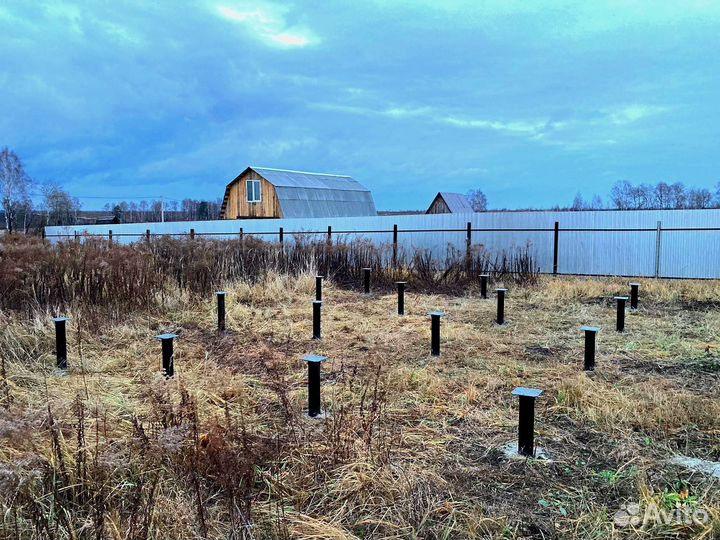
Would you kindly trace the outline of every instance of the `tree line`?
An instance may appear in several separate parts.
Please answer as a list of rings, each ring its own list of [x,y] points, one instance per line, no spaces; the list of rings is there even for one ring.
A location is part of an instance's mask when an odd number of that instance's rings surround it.
[[[72,197],[55,182],[38,183],[28,175],[21,160],[16,153],[4,146],[0,151],[0,191],[1,203],[0,207],[2,211],[4,224],[8,232],[21,231],[28,233],[49,224],[68,225],[76,223],[80,206],[79,200]],[[40,202],[37,206],[33,202],[33,196],[40,197]]]
[[[183,221],[212,220],[219,219],[222,204],[222,200],[209,201],[186,198],[180,201],[174,200],[142,200],[138,202],[132,201],[123,201],[113,204],[108,203],[104,206],[104,210],[122,223],[152,222],[159,221]]]
[[[720,208],[720,182],[713,192],[705,188],[689,188],[680,182],[671,183],[659,182],[655,185],[646,183],[634,184],[628,181],[617,181],[611,189],[608,204],[604,203],[597,194],[588,202],[578,193],[569,209],[574,210],[605,209],[631,210],[646,209],[695,209]]]
[[[28,174],[20,157],[13,151],[6,147],[0,149],[0,212],[3,224],[8,232],[21,231],[25,233],[40,231],[42,227],[55,225],[68,226],[83,223],[90,224],[103,213],[108,217],[116,218],[122,223],[156,221],[174,221],[219,219],[222,200],[211,201],[197,200],[188,198],[181,201],[171,200],[164,201],[160,200],[122,201],[115,204],[106,204],[103,211],[82,211],[80,200],[72,196],[56,182],[39,182]]]
[[[670,183],[661,181],[654,185],[646,183],[634,184],[625,180],[617,181],[612,187],[608,198],[605,202],[601,196],[595,195],[589,200],[585,199],[581,193],[577,193],[571,205],[567,206],[556,205],[549,210],[603,210],[680,209],[697,209],[720,208],[720,181],[713,191],[705,188],[689,188],[680,182]],[[467,192],[466,196],[475,212],[487,211],[487,198],[481,189],[474,189]],[[526,210],[539,210],[536,208],[526,208]],[[508,209],[498,209],[502,211]]]

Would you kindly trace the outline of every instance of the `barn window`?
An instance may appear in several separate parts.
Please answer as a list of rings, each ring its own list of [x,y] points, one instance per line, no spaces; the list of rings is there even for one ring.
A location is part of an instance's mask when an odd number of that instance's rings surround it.
[[[247,198],[248,202],[261,202],[261,182],[258,180],[247,180]]]

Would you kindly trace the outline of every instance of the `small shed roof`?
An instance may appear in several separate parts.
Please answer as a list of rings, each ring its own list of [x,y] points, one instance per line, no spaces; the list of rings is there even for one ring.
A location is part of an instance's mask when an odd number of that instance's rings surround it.
[[[274,186],[284,218],[333,217],[368,216],[377,214],[371,192],[350,176],[276,169],[259,167],[249,167],[227,186],[225,199],[223,203],[223,212],[231,186],[251,169]]]
[[[459,193],[445,192],[439,192],[433,200],[433,205],[438,197],[442,198],[446,204],[450,212],[455,213],[472,213],[474,210],[470,202],[465,195]]]

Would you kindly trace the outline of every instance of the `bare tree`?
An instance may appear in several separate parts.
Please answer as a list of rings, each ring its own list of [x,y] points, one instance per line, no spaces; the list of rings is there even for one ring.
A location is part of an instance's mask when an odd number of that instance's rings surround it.
[[[181,205],[181,210],[185,216],[185,219],[190,220],[197,220],[197,202],[191,199],[183,199]]]
[[[131,201],[128,205],[128,212],[130,216],[130,222],[138,222],[139,220],[138,206],[136,202],[135,201]]]
[[[687,201],[687,196],[686,192],[685,187],[681,182],[675,182],[670,186],[671,190],[671,197],[670,208],[677,209],[681,209],[686,207]]]
[[[618,181],[612,187],[610,196],[612,203],[615,208],[623,210],[628,209],[645,209],[652,208],[655,197],[655,188],[647,184],[642,184],[635,186],[627,181]]]
[[[590,204],[590,208],[594,210],[604,209],[604,205],[602,199],[599,195],[594,195]]]
[[[688,191],[687,202],[687,208],[703,209],[711,207],[712,200],[712,196],[711,192],[707,189],[692,189]]]
[[[472,207],[474,211],[479,212],[487,210],[487,198],[485,194],[479,188],[474,190],[469,190],[466,196]]]
[[[163,202],[158,200],[150,202],[150,219],[153,221],[161,221],[163,210]]]
[[[147,200],[141,200],[138,205],[139,219],[141,221],[149,221],[149,212],[150,206]]]
[[[612,203],[615,208],[623,210],[631,208],[633,186],[627,181],[618,181],[613,186],[611,190],[610,196]]]
[[[33,221],[33,204],[31,199],[27,196],[22,202],[19,208],[18,214],[22,227],[24,233],[28,233]]]
[[[652,208],[653,194],[654,190],[653,186],[646,184],[641,184],[632,188],[631,194],[632,208],[637,209],[647,209]]]
[[[687,203],[687,194],[683,184],[678,182],[671,185],[665,182],[659,182],[654,188],[651,198],[651,208],[662,209],[678,209],[685,208]]]
[[[77,223],[78,213],[80,209],[80,203],[78,199],[72,197],[56,183],[49,183],[42,188],[44,200],[45,209],[47,213],[47,225],[72,225]]]
[[[655,187],[653,195],[652,204],[653,208],[663,209],[672,208],[673,198],[673,191],[671,186],[665,182],[659,182]]]
[[[571,207],[572,210],[577,211],[582,210],[586,208],[586,205],[584,200],[580,192],[578,192],[575,197],[573,201],[573,203]]]
[[[6,228],[10,234],[16,229],[20,217],[23,216],[23,228],[27,229],[32,208],[32,204],[27,192],[32,181],[26,173],[19,157],[5,146],[0,152],[0,194],[2,206],[5,216]]]

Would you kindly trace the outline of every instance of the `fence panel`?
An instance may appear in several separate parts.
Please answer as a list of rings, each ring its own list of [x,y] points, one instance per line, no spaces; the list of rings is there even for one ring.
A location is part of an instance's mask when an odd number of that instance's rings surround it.
[[[655,260],[656,234],[655,230],[645,231],[586,231],[575,229],[566,232],[561,229],[559,244],[559,273],[587,275],[600,274],[626,276],[654,276]]]
[[[98,236],[108,238],[111,229],[113,242],[126,243],[144,240],[146,229],[154,236],[188,237],[192,228],[196,238],[232,239],[252,235],[271,242],[279,241],[281,227],[286,245],[301,239],[327,240],[328,226],[332,229],[332,242],[364,239],[377,245],[392,244],[396,225],[399,251],[409,254],[418,249],[428,250],[440,261],[452,250],[465,253],[468,221],[471,225],[471,241],[474,249],[481,245],[493,255],[528,246],[541,272],[553,273],[555,258],[555,222],[559,223],[557,254],[557,272],[563,274],[652,276],[688,278],[720,278],[720,209],[704,210],[614,211],[563,211],[489,212],[464,214],[400,215],[342,218],[243,220],[229,220],[59,227],[46,227],[46,235],[51,241]]]
[[[662,277],[684,278],[688,277],[705,278],[720,278],[720,231],[676,230],[678,229],[662,230],[662,245],[660,261],[660,273]]]

